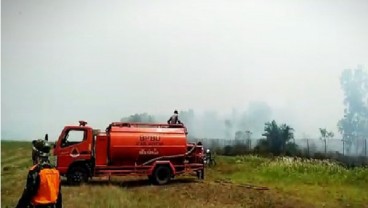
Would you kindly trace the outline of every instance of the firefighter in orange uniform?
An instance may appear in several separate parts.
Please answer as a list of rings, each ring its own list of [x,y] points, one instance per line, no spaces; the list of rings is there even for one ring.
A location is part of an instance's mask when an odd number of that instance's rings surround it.
[[[47,141],[43,141],[41,145],[37,145],[37,164],[35,165],[29,170],[26,185],[24,189],[23,193],[17,204],[16,208],[24,208],[28,207],[41,208],[61,208],[62,206],[61,181],[59,171],[50,163],[49,159],[49,155],[51,147]]]

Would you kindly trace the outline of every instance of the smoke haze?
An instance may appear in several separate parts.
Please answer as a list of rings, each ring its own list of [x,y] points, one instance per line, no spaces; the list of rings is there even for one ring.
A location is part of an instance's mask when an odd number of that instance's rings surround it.
[[[49,1],[3,0],[2,5],[1,120],[1,139],[35,139],[49,133],[51,140],[57,137],[64,125],[77,124],[78,120],[87,120],[92,127],[103,129],[111,122],[133,114],[146,112],[164,124],[174,110],[187,111],[193,108],[193,116],[186,121],[190,132],[199,137],[227,137],[237,130],[251,130],[255,136],[262,133],[264,122],[274,119],[279,123],[285,123],[294,128],[296,137],[307,135],[315,138],[319,136],[318,128],[325,128],[337,132],[337,122],[343,115],[343,92],[338,80],[343,70],[361,65],[365,68],[368,61],[368,1],[287,1],[227,1],[223,0],[207,1],[102,1]]]

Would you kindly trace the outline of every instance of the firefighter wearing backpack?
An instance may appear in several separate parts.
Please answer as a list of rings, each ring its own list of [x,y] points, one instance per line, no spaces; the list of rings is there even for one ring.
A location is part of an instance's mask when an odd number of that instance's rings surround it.
[[[61,181],[59,171],[50,163],[49,159],[49,155],[51,147],[47,141],[43,141],[41,144],[36,146],[37,150],[37,164],[31,167],[28,173],[26,185],[24,189],[23,193],[17,204],[16,208],[24,208],[28,207],[41,208],[61,208],[62,206]]]

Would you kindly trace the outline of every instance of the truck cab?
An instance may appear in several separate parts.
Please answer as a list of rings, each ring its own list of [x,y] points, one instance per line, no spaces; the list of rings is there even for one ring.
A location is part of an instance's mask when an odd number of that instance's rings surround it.
[[[56,162],[56,168],[59,170],[60,174],[65,176],[67,174],[71,167],[76,166],[81,163],[87,164],[93,162],[93,128],[86,126],[86,122],[80,121],[80,126],[65,126],[60,135],[54,147],[54,154]]]

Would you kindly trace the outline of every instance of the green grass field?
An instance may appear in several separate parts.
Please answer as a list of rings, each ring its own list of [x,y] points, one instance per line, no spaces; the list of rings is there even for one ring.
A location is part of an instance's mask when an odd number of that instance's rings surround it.
[[[335,207],[368,207],[368,169],[360,168],[348,170],[334,164],[320,161],[293,161],[281,158],[273,160],[252,156],[239,156],[237,157],[217,157],[217,166],[206,170],[206,179],[202,181],[189,177],[178,177],[168,185],[162,186],[154,186],[149,184],[145,178],[112,178],[110,182],[106,180],[95,180],[88,184],[77,187],[62,186],[64,207],[150,207]],[[1,207],[14,207],[21,194],[25,184],[25,180],[28,169],[31,165],[31,142],[15,142],[1,141]]]

